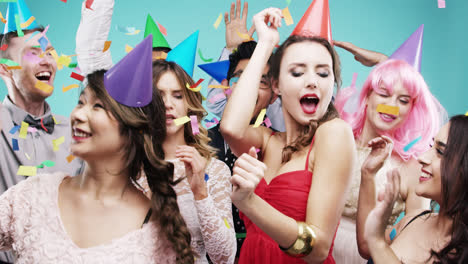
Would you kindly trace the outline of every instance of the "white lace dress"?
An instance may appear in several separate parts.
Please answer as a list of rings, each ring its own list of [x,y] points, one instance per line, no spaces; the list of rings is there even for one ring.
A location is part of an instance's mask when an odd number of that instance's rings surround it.
[[[151,222],[144,224],[142,228],[128,233],[105,244],[87,248],[80,248],[70,239],[61,221],[58,203],[58,187],[65,177],[65,173],[55,173],[53,174],[44,174],[31,177],[10,188],[0,196],[0,251],[12,249],[16,256],[16,263],[61,263],[65,264],[84,263],[88,264],[99,263],[143,263],[147,264],[156,263],[175,263],[175,255],[168,243],[160,239],[160,233],[155,224]]]
[[[232,215],[232,205],[230,196],[232,191],[232,186],[230,182],[230,171],[226,164],[218,159],[212,158],[209,163],[205,172],[209,177],[207,185],[209,195],[206,199],[195,201],[194,197],[187,179],[182,180],[175,188],[177,195],[177,201],[182,215],[190,231],[192,239],[191,246],[199,256],[194,263],[200,264],[209,262],[206,257],[207,253],[213,263],[233,263],[236,255],[236,241]],[[185,177],[185,167],[183,162],[177,159],[167,161],[174,163],[174,178],[175,180]],[[144,188],[146,193],[149,193],[149,188],[145,177],[143,176],[137,182]]]
[[[334,245],[333,256],[336,262],[340,264],[343,263],[350,264],[367,263],[367,261],[360,256],[358,250],[356,236],[356,223],[358,202],[361,177],[361,167],[372,149],[366,147],[361,148],[357,148],[357,162],[351,183],[351,187],[347,195],[345,206],[336,235]],[[385,187],[387,180],[386,176],[387,172],[400,166],[399,164],[391,159],[387,159],[382,168],[380,169],[375,177],[376,188],[377,192]],[[389,224],[393,223],[401,212],[404,211],[405,204],[400,195],[394,206]]]

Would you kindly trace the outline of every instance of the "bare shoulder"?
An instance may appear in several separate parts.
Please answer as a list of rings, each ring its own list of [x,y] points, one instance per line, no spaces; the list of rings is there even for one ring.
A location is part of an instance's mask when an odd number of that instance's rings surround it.
[[[348,123],[341,119],[337,118],[326,122],[319,126],[316,132],[316,138],[317,142],[322,141],[328,142],[340,142],[347,141],[354,142],[354,139],[351,127]]]

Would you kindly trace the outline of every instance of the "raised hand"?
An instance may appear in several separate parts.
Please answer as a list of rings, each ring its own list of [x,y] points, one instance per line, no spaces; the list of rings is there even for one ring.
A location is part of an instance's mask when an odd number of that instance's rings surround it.
[[[366,160],[364,162],[361,168],[361,171],[373,175],[377,173],[383,165],[386,159],[390,157],[393,149],[393,141],[389,137],[385,136],[380,136],[369,141],[368,146],[372,148],[372,149]]]
[[[230,11],[230,15],[226,12],[224,16],[225,23],[226,27],[226,48],[232,51],[243,42],[247,39],[241,37],[247,35],[251,38],[255,30],[253,24],[249,31],[247,27],[248,3],[244,2],[243,12],[241,16],[241,0],[237,0],[235,4],[231,3]]]
[[[277,45],[279,41],[279,33],[277,28],[281,26],[282,12],[279,8],[268,8],[263,10],[257,14],[253,17],[253,21],[258,37],[258,42],[265,42],[270,43],[273,45]]]
[[[231,179],[231,183],[233,184],[233,191],[231,195],[231,198],[234,204],[237,205],[243,202],[249,198],[253,194],[256,187],[260,181],[264,176],[266,169],[267,168],[265,164],[257,159],[257,154],[255,148],[251,147],[248,153],[244,153],[236,160],[235,165],[233,169],[233,175]]]
[[[387,172],[387,182],[385,186],[385,189],[379,192],[376,206],[369,214],[366,220],[364,232],[364,237],[369,245],[376,243],[385,241],[385,230],[387,226],[388,220],[391,215],[394,204],[399,194],[400,186],[400,176],[398,170],[394,168],[394,170]]]
[[[334,40],[333,43],[334,45],[344,49],[348,51],[354,55],[355,60],[359,62],[365,66],[371,67],[381,62],[385,61],[388,57],[384,54],[364,49],[357,46],[349,42],[345,42],[339,41]]]
[[[205,168],[207,164],[207,160],[201,156],[199,152],[193,147],[185,145],[177,146],[176,153],[176,157],[180,159],[185,165],[186,176],[189,183],[192,191],[196,200],[205,198],[208,194],[207,193],[205,178]]]

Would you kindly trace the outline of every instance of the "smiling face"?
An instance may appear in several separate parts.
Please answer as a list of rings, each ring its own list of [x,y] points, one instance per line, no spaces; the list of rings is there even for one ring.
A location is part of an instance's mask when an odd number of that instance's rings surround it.
[[[124,145],[124,140],[120,133],[119,123],[106,108],[102,101],[95,96],[89,87],[86,87],[80,96],[78,103],[71,114],[72,137],[73,139],[70,147],[72,154],[85,160],[94,159],[116,155],[121,155],[122,146]]]
[[[291,44],[285,51],[281,62],[279,74],[276,90],[282,97],[283,110],[298,123],[302,125],[308,124],[310,120],[319,120],[326,112],[332,97],[334,85],[333,61],[330,52],[320,43],[308,41]]]
[[[258,95],[252,118],[256,118],[262,109],[267,108],[271,102],[273,97],[273,92],[271,87],[271,83],[268,77],[269,66],[267,65],[264,69],[262,75],[261,81],[259,86]],[[240,77],[247,65],[250,60],[248,59],[241,59],[238,63],[229,82],[230,89],[233,90],[235,89],[239,77]],[[226,90],[223,91],[229,100],[230,94],[226,93]]]
[[[48,40],[46,51],[43,53],[38,40],[43,36],[40,32],[31,38],[33,31],[21,37],[15,37],[11,39],[7,51],[7,56],[12,60],[18,63],[21,67],[21,69],[13,69],[8,71],[7,76],[18,91],[23,97],[35,101],[43,100],[51,95],[53,91],[46,91],[36,88],[37,81],[40,81],[52,86],[54,81],[57,67],[56,62],[50,53],[53,49]]]
[[[397,129],[403,125],[409,115],[413,105],[413,101],[407,90],[405,89],[400,80],[394,84],[391,90],[382,83],[377,89],[371,90],[367,100],[366,120],[375,130],[383,132],[390,132]],[[379,104],[398,107],[399,111],[399,115],[395,115],[377,112],[377,108]]]
[[[434,139],[434,143],[429,150],[422,154],[420,156],[418,160],[422,167],[421,171],[421,175],[419,179],[419,183],[415,189],[416,194],[436,201],[440,203],[441,199],[442,191],[441,166],[441,162],[443,157],[444,157],[445,147],[447,144],[449,129],[450,125],[446,123],[446,125],[442,127],[437,135]]]
[[[171,136],[184,133],[184,125],[179,125],[179,126],[174,123],[174,119],[182,117],[187,116],[188,110],[187,102],[182,89],[185,89],[180,84],[175,73],[171,71],[167,71],[162,74],[156,86],[160,93],[163,99],[165,105],[166,111],[166,117],[167,135]]]

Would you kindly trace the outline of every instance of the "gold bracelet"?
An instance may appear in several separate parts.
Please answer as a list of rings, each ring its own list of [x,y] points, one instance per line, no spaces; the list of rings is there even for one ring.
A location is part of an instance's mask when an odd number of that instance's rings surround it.
[[[316,242],[316,236],[315,232],[312,227],[304,222],[299,222],[298,220],[297,224],[298,228],[298,235],[296,241],[288,248],[282,248],[280,245],[280,249],[287,254],[294,257],[303,257],[308,255],[311,253]]]

